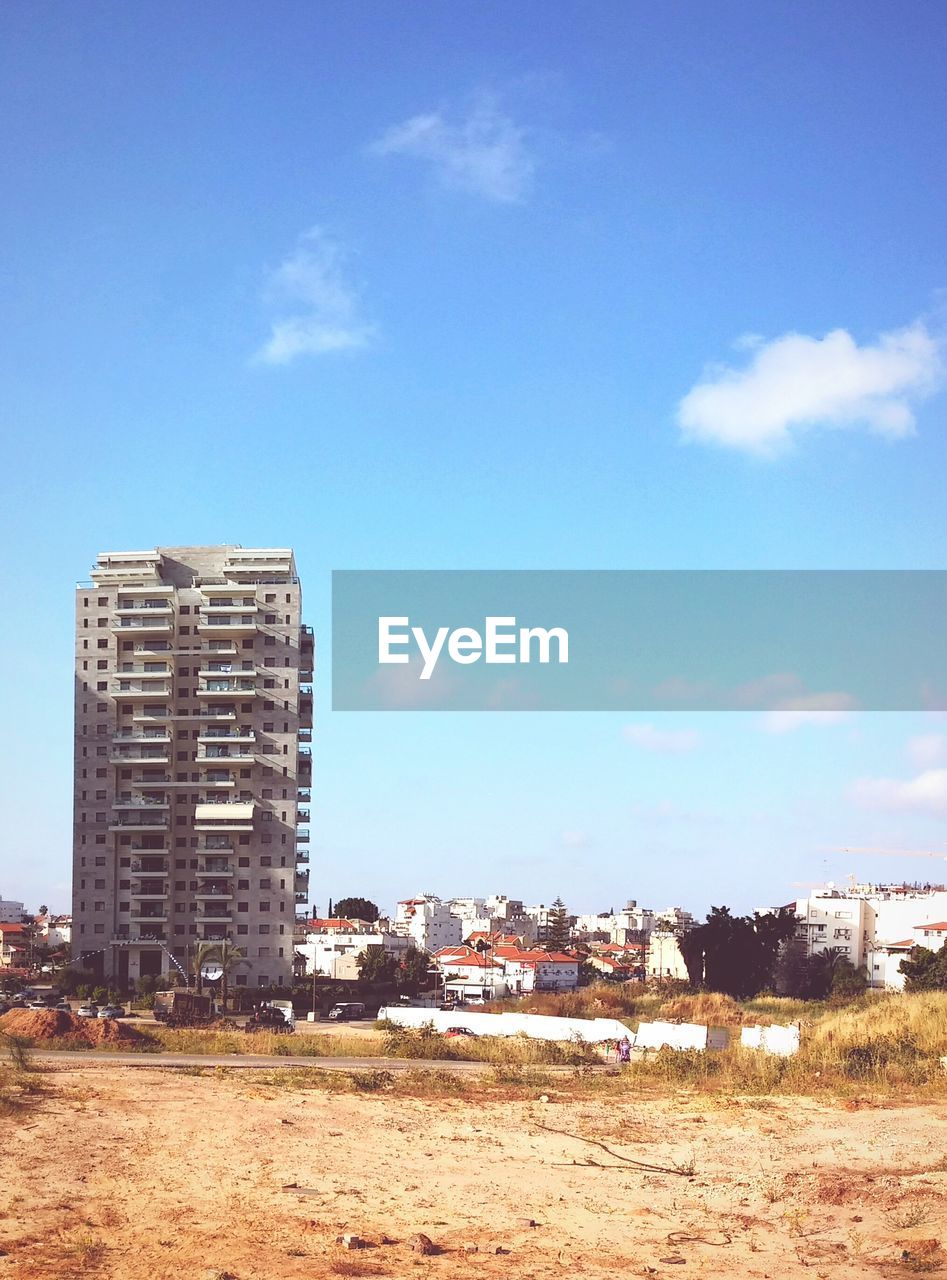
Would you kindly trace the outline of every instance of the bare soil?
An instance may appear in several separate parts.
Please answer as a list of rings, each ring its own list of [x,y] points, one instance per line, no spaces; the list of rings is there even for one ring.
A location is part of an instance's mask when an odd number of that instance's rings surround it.
[[[0,1276],[18,1280],[65,1280],[88,1275],[110,1280],[314,1280],[329,1276],[583,1278],[614,1280],[617,1275],[828,1279],[868,1276],[944,1275],[947,1232],[947,1107],[820,1103],[799,1099],[720,1100],[698,1095],[657,1098],[539,1096],[511,1099],[494,1092],[427,1098],[388,1093],[349,1094],[308,1087],[301,1072],[288,1073],[283,1084],[214,1071],[194,1075],[165,1069],[102,1067],[52,1070],[46,1095],[2,1124],[3,1177],[0,1189]],[[430,1238],[438,1252],[428,1256],[410,1246],[418,1232]],[[348,1250],[337,1241],[345,1234],[358,1235],[367,1247]]]

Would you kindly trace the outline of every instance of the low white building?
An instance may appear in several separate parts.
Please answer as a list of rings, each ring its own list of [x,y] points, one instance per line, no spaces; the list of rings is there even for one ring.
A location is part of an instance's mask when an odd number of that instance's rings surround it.
[[[647,977],[651,978],[687,981],[689,976],[678,942],[676,933],[663,929],[655,929],[650,934],[646,951],[645,968]]]
[[[58,916],[37,916],[34,921],[36,937],[51,948],[70,947],[72,937],[72,918],[69,914]]]
[[[308,922],[305,940],[296,944],[295,951],[305,959],[306,975],[316,974],[333,979],[351,981],[358,978],[358,959],[368,947],[379,946],[393,954],[402,955],[412,944],[410,939],[381,931],[367,922],[338,918],[312,920]]]

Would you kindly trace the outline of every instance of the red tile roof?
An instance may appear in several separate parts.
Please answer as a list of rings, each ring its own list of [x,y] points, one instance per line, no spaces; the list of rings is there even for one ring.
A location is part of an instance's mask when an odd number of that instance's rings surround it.
[[[26,932],[27,926],[21,923],[0,923],[0,932],[14,934],[18,933],[22,934]]]
[[[940,922],[934,923],[924,922],[913,927],[916,929],[925,929],[931,931],[935,931],[942,932],[947,931],[947,922]]]
[[[326,918],[324,919],[312,919],[307,922],[307,926],[311,929],[330,929],[350,931],[357,931],[358,927],[355,921],[343,918]]]

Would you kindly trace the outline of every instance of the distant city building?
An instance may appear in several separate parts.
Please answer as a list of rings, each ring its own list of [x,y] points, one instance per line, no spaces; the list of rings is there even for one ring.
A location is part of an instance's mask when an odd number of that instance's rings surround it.
[[[289,983],[293,970],[296,905],[309,902],[308,864],[313,635],[301,622],[301,591],[292,551],[228,545],[104,553],[76,592],[73,955],[84,967],[125,987],[139,977],[167,977],[191,968],[196,948],[203,942],[230,941],[247,957],[230,978],[233,985]]]
[[[0,898],[0,923],[14,923],[18,924],[24,922],[25,913],[25,904],[19,901]]]
[[[462,942],[464,931],[462,919],[451,912],[450,905],[434,895],[423,894],[398,902],[395,916],[391,923],[391,932],[398,936],[410,939],[418,949],[430,952]]]
[[[48,916],[36,916],[34,923],[34,929],[36,938],[49,947],[56,949],[70,946],[72,935],[72,917],[68,915]]]

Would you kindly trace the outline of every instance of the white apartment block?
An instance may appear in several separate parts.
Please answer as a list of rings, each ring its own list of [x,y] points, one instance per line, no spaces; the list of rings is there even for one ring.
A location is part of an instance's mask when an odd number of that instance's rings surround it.
[[[807,955],[814,956],[833,950],[840,951],[856,969],[866,965],[875,939],[875,913],[870,904],[861,898],[850,896],[832,888],[812,892],[808,898],[796,900],[795,913],[799,922],[797,934],[805,943]]]
[[[191,968],[195,950],[201,942],[230,940],[247,959],[233,974],[232,984],[257,986],[292,981],[296,905],[309,902],[308,859],[314,652],[312,631],[301,624],[301,591],[292,551],[227,545],[103,553],[76,592],[73,955],[85,967],[123,987],[141,976],[169,976]]]
[[[395,916],[390,927],[393,934],[411,940],[418,949],[430,952],[462,942],[464,934],[464,923],[460,917],[452,913],[450,904],[431,894],[422,894],[398,903]]]
[[[21,923],[25,914],[25,904],[19,901],[0,898],[0,923]]]
[[[577,916],[574,932],[576,939],[587,941],[598,941],[623,944],[639,940],[650,932],[655,925],[655,914],[649,909],[639,907],[635,900],[630,900],[621,911]]]
[[[472,935],[482,933],[487,935],[498,933],[513,935],[527,939],[534,939],[536,935],[536,925],[534,920],[525,914],[525,908],[521,901],[509,898],[505,895],[495,894],[485,898],[471,897],[452,898],[447,903],[450,913],[462,921],[462,937],[466,939]]]

